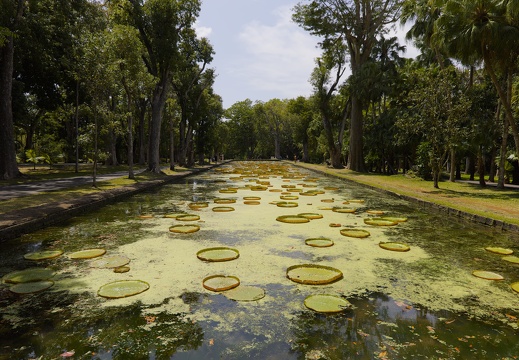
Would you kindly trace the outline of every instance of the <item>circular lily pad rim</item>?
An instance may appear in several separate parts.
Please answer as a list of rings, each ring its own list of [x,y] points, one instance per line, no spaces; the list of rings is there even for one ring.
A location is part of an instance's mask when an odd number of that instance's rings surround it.
[[[240,286],[234,288],[229,290],[224,291],[223,294],[228,298],[234,301],[242,301],[246,302],[257,301],[262,299],[266,296],[265,290],[259,287],[255,286],[240,285]],[[250,296],[247,298],[243,297],[238,299],[235,295],[237,292],[239,295],[243,295],[243,293],[249,293],[254,291],[254,289],[257,293],[257,295],[251,298]]]
[[[310,222],[310,219],[301,216],[295,215],[281,215],[276,218],[277,221],[285,223],[298,224],[306,223]],[[294,221],[287,221],[287,219],[291,219],[290,218],[294,219]]]
[[[214,212],[230,212],[235,211],[235,208],[230,206],[215,206],[217,207],[213,207],[212,210]]]
[[[145,281],[132,279],[133,280],[119,280],[104,284],[98,289],[97,294],[99,296],[110,299],[115,299],[124,298],[140,294],[141,293],[148,290],[150,288],[150,284],[146,282]],[[137,283],[146,285],[146,287],[135,292],[129,293],[123,296],[112,296],[102,295],[101,293],[103,288],[112,285],[122,283],[129,283],[129,282],[133,283]]]
[[[321,248],[330,247],[334,245],[334,244],[333,240],[326,238],[310,238],[305,240],[305,244],[309,246]],[[319,245],[316,243],[312,243],[317,241],[326,242],[327,244]]]
[[[298,265],[294,265],[287,268],[286,273],[287,278],[294,282],[303,284],[308,285],[321,285],[330,284],[338,281],[343,278],[343,273],[339,269],[328,266],[321,265],[315,264],[300,264]],[[309,280],[294,278],[290,277],[289,272],[293,270],[299,268],[317,268],[331,271],[337,274],[335,276],[331,277],[327,280]]]
[[[196,214],[183,214],[176,217],[176,220],[181,221],[195,221],[200,220],[200,216]]]
[[[304,304],[308,309],[321,313],[337,313],[342,312],[348,309],[352,308],[352,304],[350,302],[338,295],[328,294],[314,294],[307,296],[304,300]],[[308,304],[312,299],[317,298],[321,298],[324,297],[330,297],[338,300],[338,303],[341,302],[348,305],[346,306],[336,310],[320,310],[317,308],[313,307]]]
[[[173,233],[184,234],[192,233],[196,232],[200,230],[200,226],[199,226],[195,224],[177,224],[179,225],[174,225],[169,227],[169,231]],[[193,229],[189,230],[176,231],[178,230],[176,229],[181,229],[181,228],[185,229],[189,227]]]
[[[411,250],[410,246],[406,244],[398,242],[379,242],[379,247],[386,250],[398,252],[406,252]]]
[[[93,248],[91,249],[86,249],[77,251],[72,253],[68,255],[69,258],[75,260],[86,259],[90,259],[105,255],[103,254],[106,254],[106,249],[100,248]],[[88,253],[93,251],[94,255],[82,256],[77,256],[77,254],[86,253],[84,254]]]
[[[64,252],[63,250],[42,250],[44,251],[40,251],[28,253],[23,256],[25,260],[35,261],[39,261],[53,259],[58,257],[62,255]],[[43,255],[46,254],[48,255]]]
[[[223,275],[219,274],[217,275],[212,275],[207,277],[203,279],[202,284],[205,289],[215,292],[220,292],[230,290],[239,286],[240,285],[240,281],[238,277],[229,275]],[[206,286],[206,281],[210,280],[216,278],[227,278],[236,280],[237,281],[233,284],[220,288],[213,288],[207,285]]]
[[[499,281],[504,280],[503,276],[497,273],[491,271],[483,270],[472,270],[472,275],[479,278],[487,280]]]
[[[348,237],[357,238],[366,238],[372,235],[371,234],[369,231],[362,229],[354,229],[346,228],[340,230],[341,235]],[[353,233],[361,234],[362,233],[364,235],[351,235],[351,233]],[[347,233],[350,233],[349,235],[345,234]]]
[[[114,254],[105,257],[93,260],[90,263],[90,267],[94,268],[107,269],[112,269],[124,266],[130,263],[131,259],[129,258],[125,255],[118,254]],[[119,260],[121,261],[112,261],[115,259]],[[107,264],[103,265],[103,263],[104,262]]]
[[[54,276],[55,274],[54,270],[47,268],[35,267],[32,267],[21,270],[18,270],[10,272],[6,274],[2,277],[2,283],[13,284],[35,282],[48,280]],[[38,275],[33,279],[22,281],[14,281],[13,278],[18,275],[23,275],[31,272],[36,273],[33,275]]]
[[[488,246],[490,247],[485,247],[485,250],[492,253],[502,255],[511,255],[515,252],[512,249],[499,247],[494,247]]]
[[[238,250],[234,248],[226,247],[213,247],[211,248],[206,248],[201,250],[196,253],[197,258],[203,261],[212,262],[222,262],[234,260],[238,258],[239,258],[240,254]],[[235,252],[236,256],[234,257],[222,258],[214,259],[200,256],[205,252],[214,251],[218,251],[216,250],[229,250],[233,252]]]
[[[323,218],[323,215],[318,213],[313,213],[310,212],[306,213],[300,213],[296,215],[300,216],[305,217],[311,220],[315,219],[319,219]]]
[[[393,221],[383,220],[379,218],[366,218],[365,220],[364,218],[364,223],[368,225],[377,226],[394,226],[398,225],[398,223]]]
[[[54,281],[50,280],[43,280],[39,281],[29,282],[16,283],[10,286],[9,289],[12,292],[18,294],[33,294],[41,292],[46,290],[53,286],[55,284]],[[28,290],[21,291],[17,290],[20,288],[32,288],[35,290],[27,291]]]

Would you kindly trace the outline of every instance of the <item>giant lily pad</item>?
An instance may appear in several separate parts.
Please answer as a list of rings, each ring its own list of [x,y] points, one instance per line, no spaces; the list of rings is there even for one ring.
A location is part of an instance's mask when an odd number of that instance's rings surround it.
[[[511,284],[511,288],[515,291],[519,293],[519,282],[515,282]]]
[[[366,230],[360,229],[341,229],[340,232],[343,236],[351,237],[356,238],[365,238],[370,236],[370,232]]]
[[[96,268],[104,268],[108,269],[117,268],[126,265],[130,262],[129,258],[123,255],[113,255],[109,256],[106,256],[102,258],[95,260],[91,262],[90,266]]]
[[[407,222],[408,218],[406,217],[395,217],[386,216],[379,218],[385,220],[386,220],[399,223],[403,222]]]
[[[308,218],[296,215],[283,215],[277,217],[276,220],[281,222],[288,223],[296,224],[297,223],[307,223],[311,221]]]
[[[298,207],[298,203],[294,202],[289,202],[281,201],[276,204],[279,207],[290,208],[294,207]]]
[[[331,239],[325,238],[311,238],[305,240],[305,244],[314,247],[330,247],[334,245],[334,243]]]
[[[475,270],[472,272],[472,276],[473,275],[480,278],[488,280],[504,280],[504,278],[502,275],[489,271],[479,270]]]
[[[244,286],[242,285],[227,291],[223,293],[226,297],[232,300],[239,301],[256,301],[262,299],[265,295],[265,291],[259,287],[251,286]]]
[[[315,219],[319,219],[323,218],[323,215],[318,213],[301,213],[297,215],[300,216],[307,218],[311,220]]]
[[[107,250],[100,248],[95,248],[91,249],[87,249],[71,253],[69,256],[70,259],[89,259],[101,256],[105,254]]]
[[[194,210],[198,210],[199,209],[208,207],[208,202],[193,202],[188,204],[189,207]],[[178,217],[177,218],[178,220]]]
[[[240,281],[237,277],[233,276],[217,275],[206,277],[203,281],[203,287],[211,291],[219,292],[229,290],[239,286],[240,285]]]
[[[219,193],[227,193],[225,194],[233,193],[237,193],[237,189],[233,189],[230,188],[226,189],[221,189],[220,188]]]
[[[280,198],[282,200],[298,200],[299,198],[298,196],[294,195],[281,195]]]
[[[192,233],[196,232],[200,230],[200,226],[192,224],[190,225],[175,225],[170,227],[169,230],[171,232],[175,233],[179,233],[183,234]]]
[[[519,257],[515,256],[504,256],[502,259],[505,261],[515,264],[519,264]]]
[[[410,248],[408,245],[396,242],[382,242],[378,245],[382,248],[386,250],[401,252],[406,252],[410,250]]]
[[[245,200],[253,200],[258,201],[256,200],[261,200],[261,197],[255,196],[246,196],[242,198]]]
[[[239,257],[239,251],[235,249],[226,247],[216,247],[212,248],[208,248],[201,250],[197,252],[197,257],[201,260],[212,262],[217,262],[228,261],[233,260]]]
[[[3,282],[12,284],[33,282],[44,281],[49,279],[54,276],[54,271],[50,269],[46,268],[28,268],[28,269],[17,271],[12,272],[5,275],[2,277]]]
[[[334,212],[341,213],[355,213],[356,210],[352,208],[339,207],[335,207],[331,210]]]
[[[243,203],[246,205],[260,205],[261,203],[260,201],[254,200],[245,200]]]
[[[230,212],[235,210],[235,208],[230,206],[215,206],[217,207],[213,207],[212,210],[214,212]]]
[[[216,198],[215,200],[214,198],[214,203],[221,204],[228,204],[235,203],[236,201],[235,199],[225,198]]]
[[[486,247],[485,250],[490,252],[502,255],[509,255],[513,254],[514,251],[511,249],[499,247]]]
[[[335,295],[325,294],[321,294],[319,295],[311,295],[307,297],[304,301],[305,306],[310,309],[318,312],[325,313],[335,313],[340,312],[352,307],[352,304],[347,300]]]
[[[176,219],[177,217],[186,214],[184,213],[168,213],[170,214],[166,214],[165,213],[164,218],[172,218]]]
[[[100,287],[98,291],[98,295],[102,297],[114,299],[117,298],[123,298],[139,294],[149,289],[150,285],[146,282],[139,280],[121,280],[106,284]]]
[[[62,250],[49,250],[45,251],[42,251],[30,253],[24,255],[24,258],[28,260],[37,261],[55,258],[60,256],[64,253],[63,252]]]
[[[180,221],[195,221],[200,220],[200,216],[195,214],[185,214],[181,215],[178,215],[176,219]]]
[[[339,280],[343,278],[343,273],[339,270],[335,268],[326,266],[311,264],[303,264],[301,265],[297,265],[287,268],[286,275],[289,279],[295,282],[303,284],[316,285],[326,284],[334,282]]]
[[[21,294],[27,294],[40,292],[45,290],[53,286],[54,282],[50,280],[43,281],[38,281],[34,282],[20,283],[10,286],[9,290],[14,293]]]
[[[379,226],[394,226],[398,224],[398,223],[393,221],[381,219],[382,218],[371,218],[369,219],[364,219],[364,223],[368,225]]]

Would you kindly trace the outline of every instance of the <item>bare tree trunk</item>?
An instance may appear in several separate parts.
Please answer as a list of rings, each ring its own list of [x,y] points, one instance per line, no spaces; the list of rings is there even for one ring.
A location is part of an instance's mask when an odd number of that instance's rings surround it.
[[[75,154],[75,173],[79,173],[79,149],[78,145],[79,133],[79,80],[76,80],[76,89],[75,110],[75,115],[74,113],[75,121]]]
[[[148,159],[148,171],[155,173],[161,173],[160,162],[160,143],[161,125],[164,107],[165,105],[167,91],[167,87],[169,82],[167,76],[163,74],[163,78],[156,85],[153,93],[153,97],[151,106],[152,110],[150,126],[150,135]]]
[[[139,147],[139,159],[138,161],[139,165],[146,165],[146,136],[145,132],[146,108],[146,100],[140,100],[139,103],[139,137],[138,141]]]
[[[94,131],[95,131],[94,136],[94,159],[92,180],[93,180],[92,186],[97,189],[97,178],[96,180],[97,174],[98,150],[98,123],[97,108],[95,102],[94,103],[94,124],[95,122]]]
[[[174,160],[175,155],[175,151],[174,146],[175,146],[174,137],[174,122],[173,117],[171,117],[170,124],[170,170],[174,171],[175,169],[175,158]]]
[[[485,167],[483,153],[483,148],[480,144],[478,154],[478,166],[479,182],[480,186],[484,187],[486,184],[484,176],[485,176]]]
[[[451,148],[450,153],[450,174],[449,181],[451,182],[455,182],[456,178],[456,152],[454,148]]]
[[[506,116],[503,119],[503,126],[501,146],[500,151],[500,155],[498,173],[498,178],[497,189],[504,189],[505,179],[505,172],[506,152],[507,148],[508,128],[509,128],[508,123]]]
[[[352,96],[351,103],[351,115],[350,138],[350,144],[348,166],[349,169],[354,171],[363,172],[365,171],[365,167],[363,153],[363,120],[361,103],[360,99],[355,96]]]

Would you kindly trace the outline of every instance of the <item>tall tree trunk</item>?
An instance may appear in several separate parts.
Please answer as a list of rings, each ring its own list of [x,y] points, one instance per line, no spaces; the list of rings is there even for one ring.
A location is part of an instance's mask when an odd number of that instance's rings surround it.
[[[146,133],[145,129],[147,106],[146,107],[147,102],[144,98],[138,102],[139,106],[138,105],[139,111],[139,136],[138,140],[139,148],[139,159],[138,161],[139,165],[146,165]]]
[[[450,153],[450,174],[449,181],[454,182],[455,182],[456,178],[456,161],[457,163],[456,156],[456,152],[454,148],[451,148]]]
[[[0,179],[6,180],[15,178],[21,175],[16,162],[16,150],[14,138],[14,129],[12,107],[12,90],[14,58],[14,41],[13,36],[9,36],[4,44],[0,49]],[[21,5],[22,1],[20,0],[19,3]]]
[[[75,173],[79,173],[79,149],[78,145],[79,135],[79,81],[77,78],[76,83],[76,88],[75,109],[74,117],[75,127],[75,131],[74,133],[75,137],[74,141],[75,145]]]
[[[95,133],[94,134],[94,160],[92,178],[93,181],[92,186],[97,189],[97,174],[98,152],[98,122],[97,107],[94,100],[94,125],[95,123],[94,129]]]
[[[275,156],[276,159],[281,159],[280,145],[279,136],[279,132],[277,131],[273,134],[274,136]]]
[[[501,140],[500,155],[498,169],[498,178],[497,189],[504,189],[505,179],[505,170],[506,156],[508,136],[508,127],[509,129],[508,122],[506,115],[503,119],[502,142]]]
[[[175,151],[174,130],[174,122],[173,117],[171,117],[170,122],[170,170],[174,171],[175,169],[175,158],[174,160],[175,155]]]
[[[496,182],[495,181],[496,166],[495,162],[495,158],[497,154],[497,149],[495,145],[493,145],[491,151],[490,159],[489,176],[488,181],[492,183]]]
[[[359,172],[365,172],[365,167],[363,153],[363,119],[361,101],[357,96],[352,96],[351,101],[351,115],[350,138],[348,169]]]
[[[303,141],[303,156],[302,161],[306,163],[309,162],[309,150],[308,141],[307,139]]]
[[[160,140],[162,116],[165,105],[167,91],[168,81],[167,75],[163,75],[162,79],[157,83],[154,89],[151,105],[152,112],[151,116],[150,129],[149,128],[150,134],[148,160],[148,171],[155,173],[161,173],[160,162]]]
[[[485,173],[485,166],[483,154],[483,148],[480,144],[478,154],[478,167],[479,183],[482,187],[486,186],[485,177],[484,179]]]

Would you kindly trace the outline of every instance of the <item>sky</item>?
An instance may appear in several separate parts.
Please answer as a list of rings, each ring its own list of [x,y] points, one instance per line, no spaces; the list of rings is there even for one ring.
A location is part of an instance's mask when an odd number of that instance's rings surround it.
[[[203,0],[200,15],[195,25],[199,37],[207,37],[212,45],[215,52],[214,58],[210,66],[216,69],[217,76],[213,87],[216,93],[222,97],[224,108],[228,108],[237,102],[249,99],[253,101],[267,101],[274,98],[284,99],[311,95],[312,91],[309,79],[315,64],[315,59],[321,52],[318,46],[318,39],[302,29],[291,20],[292,10],[299,0]],[[405,44],[405,30],[398,25],[395,31],[401,42],[409,48],[404,57],[414,57],[417,53],[411,44]]]

